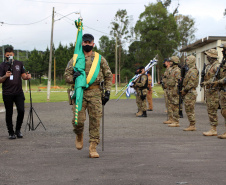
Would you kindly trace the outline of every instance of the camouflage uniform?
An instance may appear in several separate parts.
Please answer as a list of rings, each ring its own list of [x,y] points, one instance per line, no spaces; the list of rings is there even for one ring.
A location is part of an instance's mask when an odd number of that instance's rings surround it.
[[[136,97],[137,99],[136,100],[138,108],[139,111],[144,113],[146,111],[147,107],[146,99],[147,91],[147,75],[143,75],[145,74],[141,75],[135,83],[134,85],[136,89],[137,93],[137,97]],[[140,116],[140,114],[137,115]]]
[[[102,116],[102,93],[100,87],[100,81],[101,83],[104,79],[104,83],[105,91],[109,91],[111,90],[112,82],[112,73],[109,67],[107,62],[104,57],[101,57],[100,71],[96,79],[92,85],[88,88],[84,90],[83,98],[83,102],[81,111],[79,111],[78,116],[78,124],[76,125],[74,124],[75,116],[75,105],[74,103],[72,109],[73,113],[72,126],[73,124],[75,134],[79,135],[79,134],[83,133],[84,127],[84,123],[86,119],[86,109],[87,109],[89,116],[89,135],[90,139],[89,142],[95,142],[98,144],[100,140],[99,132],[100,126],[100,120]],[[65,70],[65,76],[66,82],[70,84],[74,84],[73,77],[74,70],[73,67],[73,59],[71,59],[68,64]],[[86,76],[87,76],[90,70],[95,54],[93,51],[91,56],[85,57],[86,66],[85,67]]]
[[[224,65],[220,70],[220,80],[216,81],[214,85],[216,84],[219,85],[220,93],[220,99],[221,113],[225,120],[225,128],[226,126],[226,64],[224,64]],[[226,139],[226,132],[223,134],[218,136],[218,138],[225,139]]]
[[[168,76],[166,86],[167,84],[168,103],[169,101],[168,109],[170,113],[172,110],[172,118],[170,117],[171,124],[168,126],[179,126],[179,103],[178,86],[178,81],[181,77],[181,71],[177,64],[176,66],[175,64],[174,64],[171,69]],[[175,56],[172,56],[171,59],[173,62],[178,64],[179,62],[179,58]]]
[[[152,95],[152,78],[150,74],[148,77],[148,87],[147,96],[148,106],[149,104],[148,109],[149,110],[153,110]]]
[[[212,61],[207,64],[204,80],[204,85],[207,84],[206,87],[205,93],[206,97],[207,110],[211,127],[211,130],[208,132],[203,132],[203,135],[208,136],[215,136],[217,135],[216,126],[218,125],[218,121],[217,112],[219,105],[219,100],[218,89],[216,88],[211,88],[211,85],[210,87],[209,82],[212,82],[215,74],[219,65],[217,58],[218,55],[216,50],[215,49],[211,49],[207,51],[204,53],[208,56],[206,57],[211,57],[211,59],[207,59]]]
[[[168,105],[169,105],[168,97],[167,86],[167,81],[170,71],[170,70],[173,68],[169,67],[167,68],[166,69],[164,73],[163,80],[162,78],[163,85],[164,95],[165,101],[165,105],[167,110],[168,118],[171,118],[172,120],[173,114],[171,107],[170,110]]]
[[[183,130],[186,131],[192,131],[196,130],[195,125],[196,121],[195,118],[195,114],[194,112],[197,95],[197,93],[196,89],[198,85],[199,81],[199,72],[195,64],[196,62],[196,60],[195,56],[191,56],[193,55],[189,56],[188,55],[186,62],[189,68],[188,72],[187,72],[183,81],[183,84],[182,93],[185,106],[185,110],[189,121],[190,122],[190,126],[187,128]]]

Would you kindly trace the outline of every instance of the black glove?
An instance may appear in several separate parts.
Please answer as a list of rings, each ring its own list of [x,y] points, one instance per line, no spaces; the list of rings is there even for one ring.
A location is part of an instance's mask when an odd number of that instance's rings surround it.
[[[103,96],[102,99],[102,105],[104,105],[109,101],[110,95],[110,91],[106,91],[105,94],[104,98]]]
[[[144,101],[146,97],[146,95],[141,95],[140,97],[142,101]]]
[[[79,72],[74,72],[73,76],[73,80],[75,83],[76,78],[82,74]]]

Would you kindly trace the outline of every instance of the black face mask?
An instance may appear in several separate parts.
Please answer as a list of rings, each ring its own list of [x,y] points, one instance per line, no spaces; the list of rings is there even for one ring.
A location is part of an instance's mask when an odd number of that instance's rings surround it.
[[[7,62],[9,59],[9,57],[6,57]]]
[[[213,64],[214,63],[216,59],[214,58],[209,57],[211,56],[207,56],[207,60],[211,63],[209,64]]]
[[[140,73],[140,70],[136,70],[135,73],[136,75]]]
[[[83,46],[82,47],[85,52],[90,52],[93,48],[93,46],[87,45]]]

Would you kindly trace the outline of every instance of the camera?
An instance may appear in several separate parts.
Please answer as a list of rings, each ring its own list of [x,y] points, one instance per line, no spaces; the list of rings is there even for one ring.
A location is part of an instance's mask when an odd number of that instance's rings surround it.
[[[8,71],[12,72],[13,58],[13,56],[9,56],[8,66],[9,65]]]

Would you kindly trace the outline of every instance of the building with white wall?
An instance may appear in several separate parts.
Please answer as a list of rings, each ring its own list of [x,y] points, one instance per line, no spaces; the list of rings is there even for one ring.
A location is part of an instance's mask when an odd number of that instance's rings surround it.
[[[210,49],[216,49],[218,52],[218,59],[221,63],[223,55],[222,54],[222,48],[220,48],[221,43],[222,44],[226,44],[226,36],[209,36],[198,40],[192,44],[189,45],[184,47],[179,51],[181,52],[185,52],[185,56],[188,56],[192,54],[196,56],[196,65],[199,71],[199,77],[201,81],[201,72],[205,62],[207,65],[207,59],[205,54],[203,53],[206,51]],[[203,88],[200,92],[200,84],[197,89],[198,96],[197,97],[197,102],[203,102],[204,100],[204,92]]]

